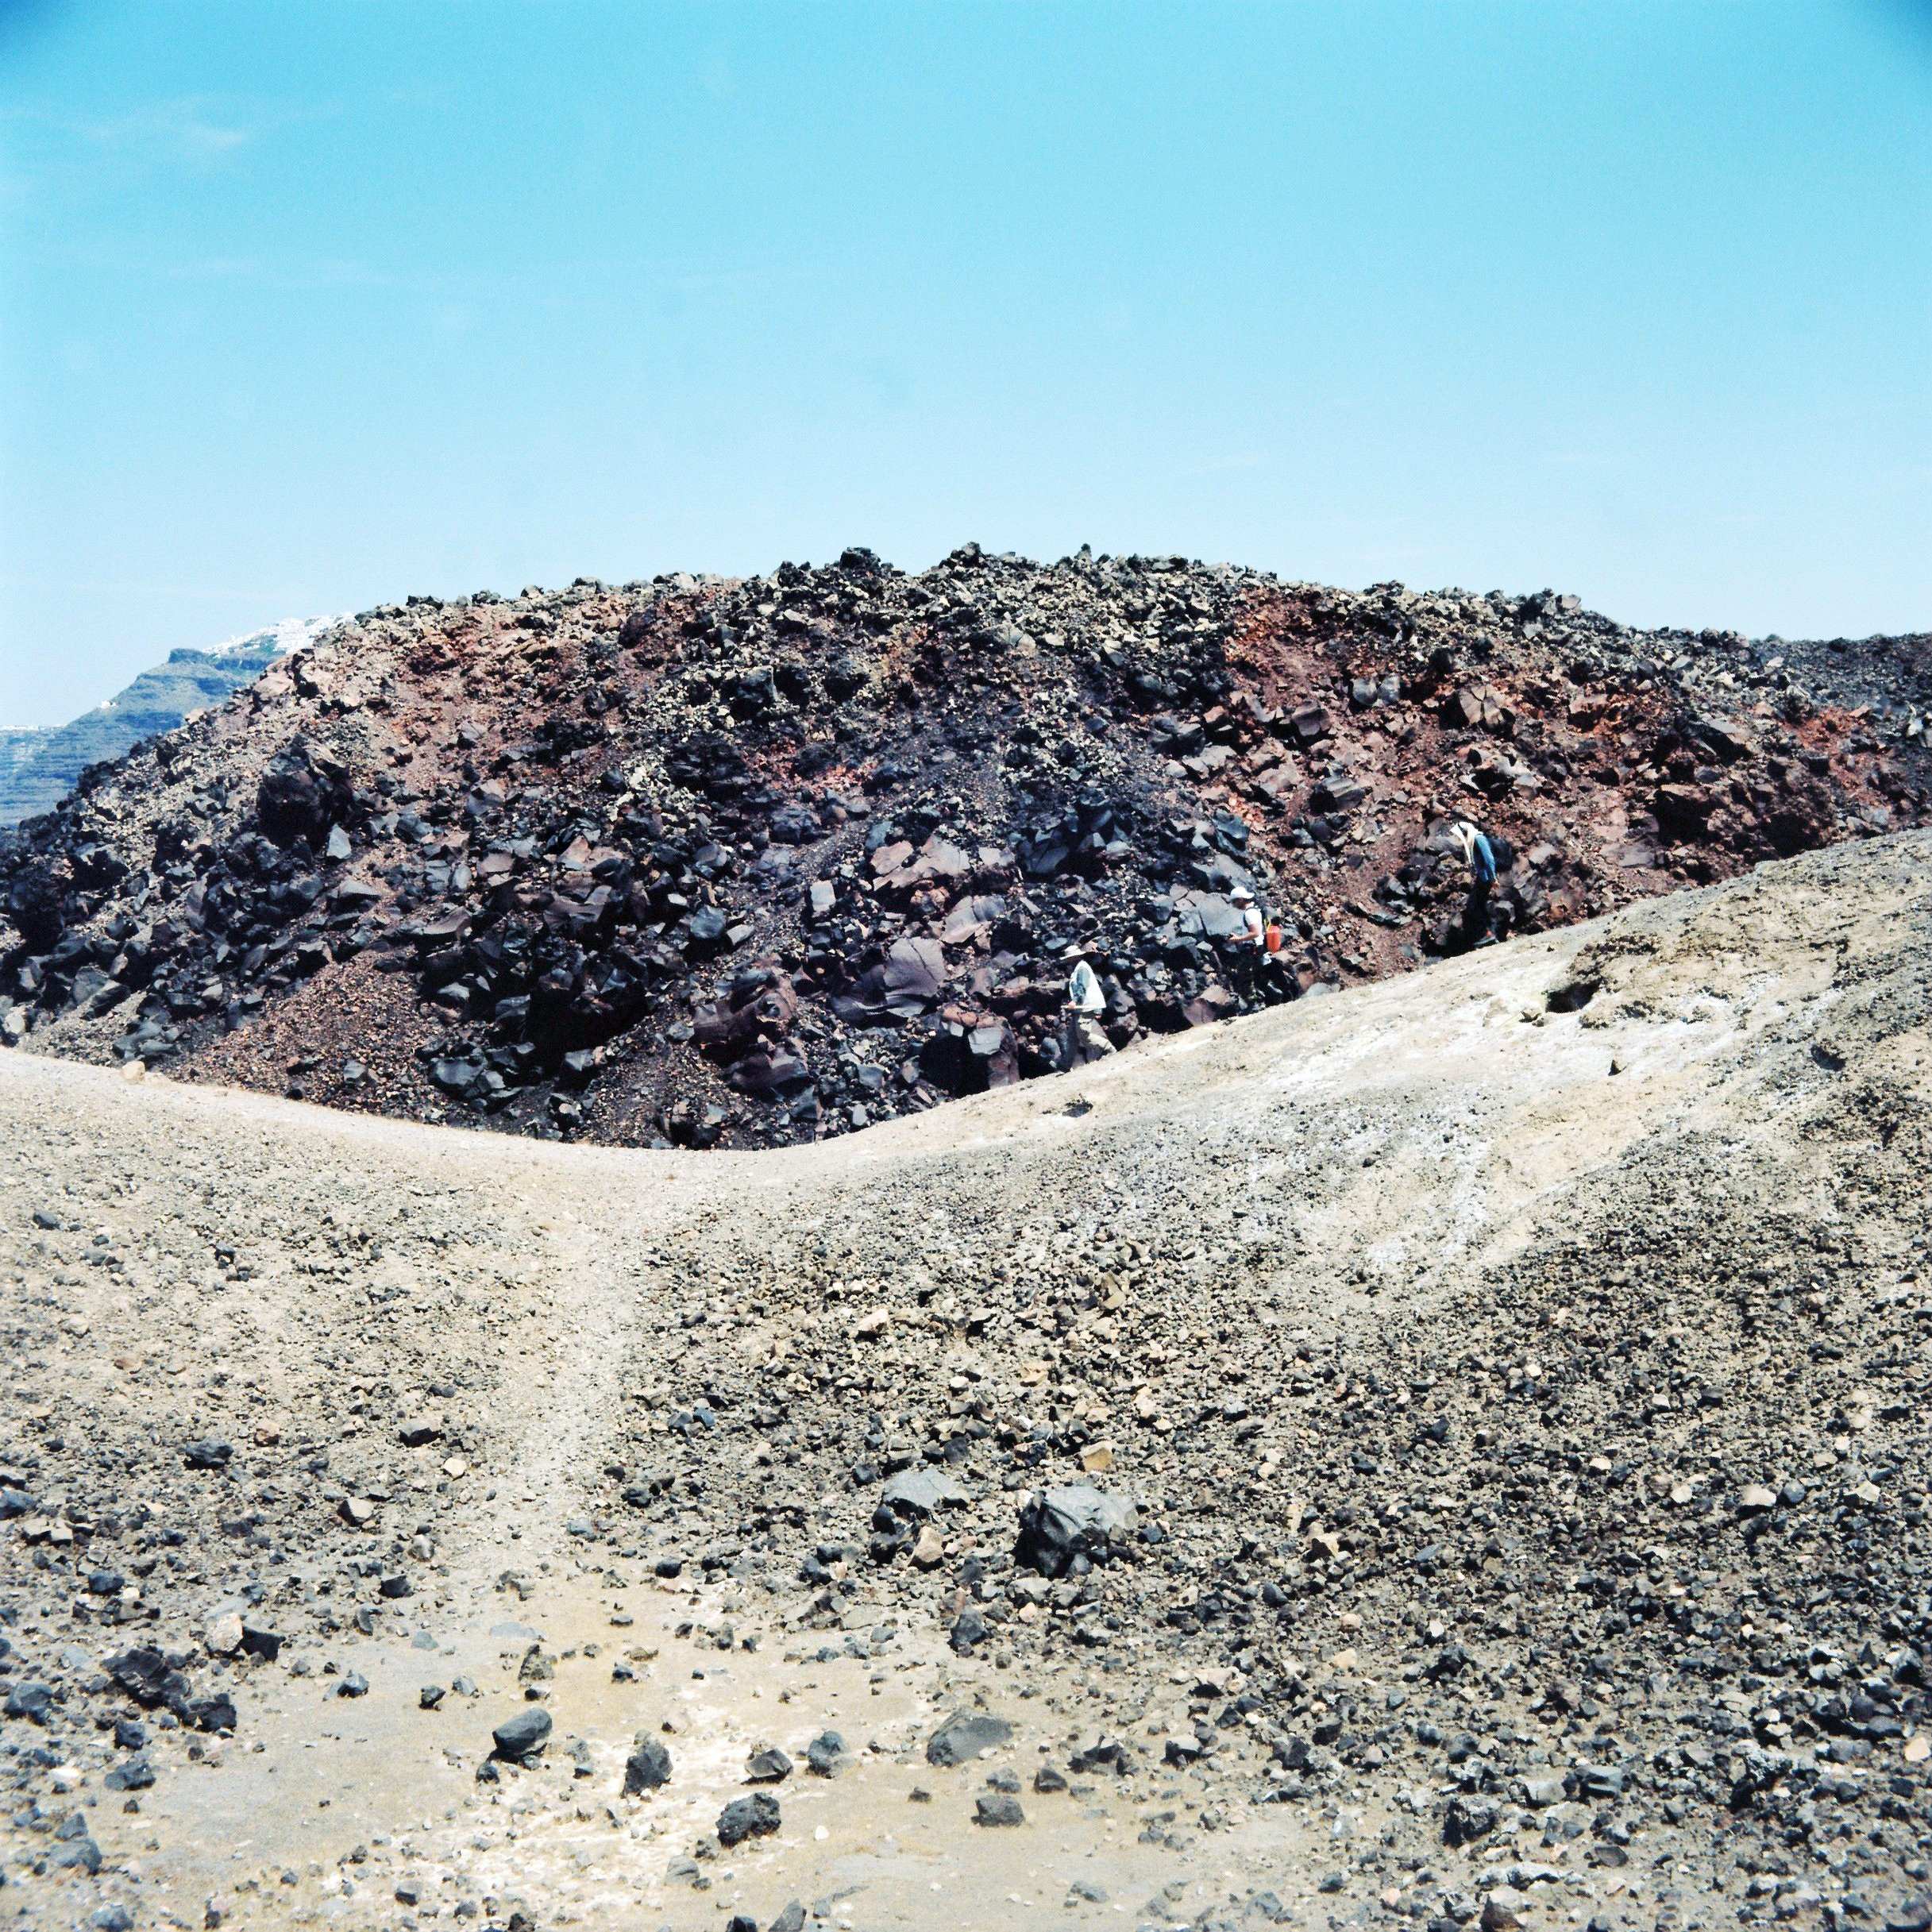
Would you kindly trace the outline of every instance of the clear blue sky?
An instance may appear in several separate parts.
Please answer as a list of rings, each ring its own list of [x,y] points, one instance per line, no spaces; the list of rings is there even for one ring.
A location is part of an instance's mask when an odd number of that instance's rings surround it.
[[[916,568],[968,538],[1051,557],[1078,547],[1183,552],[1329,581],[1571,589],[1623,619],[1825,634],[1932,626],[1932,17],[1922,0],[1742,4],[1024,5],[115,4],[0,0],[0,723],[64,719],[177,645],[403,595],[825,559],[854,541]]]

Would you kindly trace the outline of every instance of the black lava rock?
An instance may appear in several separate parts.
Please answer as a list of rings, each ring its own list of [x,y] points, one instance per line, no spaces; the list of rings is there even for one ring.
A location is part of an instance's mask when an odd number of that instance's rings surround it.
[[[715,1828],[720,1845],[729,1849],[751,1838],[774,1834],[781,1827],[781,1812],[777,1800],[769,1793],[762,1791],[731,1802],[721,1812]]]
[[[661,1788],[670,1780],[673,1766],[669,1753],[663,1743],[646,1733],[640,1732],[635,1739],[633,1750],[627,1760],[623,1794],[633,1797],[645,1791]]]
[[[553,1728],[550,1714],[539,1706],[529,1706],[493,1729],[493,1755],[507,1761],[522,1763],[542,1752]]]
[[[1011,1742],[1013,1733],[1010,1723],[985,1712],[962,1710],[948,1716],[928,1739],[925,1754],[929,1763],[940,1767],[956,1767],[976,1759],[981,1750],[998,1748]]]
[[[988,1826],[1013,1826],[1024,1823],[1024,1813],[1019,1799],[1014,1796],[1005,1794],[982,1795],[975,1799],[974,1823]]]

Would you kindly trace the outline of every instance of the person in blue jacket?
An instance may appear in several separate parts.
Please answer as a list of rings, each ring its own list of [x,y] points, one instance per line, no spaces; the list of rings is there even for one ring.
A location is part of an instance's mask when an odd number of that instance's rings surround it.
[[[1485,833],[1471,823],[1465,820],[1456,823],[1452,831],[1469,868],[1471,882],[1463,916],[1463,926],[1466,943],[1475,945],[1490,936],[1490,901],[1498,872],[1495,852]]]

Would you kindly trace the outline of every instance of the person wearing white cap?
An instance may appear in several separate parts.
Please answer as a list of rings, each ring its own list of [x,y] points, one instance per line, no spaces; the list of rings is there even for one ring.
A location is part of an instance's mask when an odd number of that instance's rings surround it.
[[[1489,902],[1498,872],[1494,851],[1487,835],[1470,821],[1462,820],[1452,826],[1452,833],[1470,870],[1471,884],[1463,916],[1463,926],[1466,942],[1474,945],[1490,937]]]
[[[1231,973],[1235,990],[1243,999],[1251,1001],[1259,972],[1264,957],[1265,926],[1251,888],[1244,883],[1236,885],[1228,895],[1232,905],[1242,920],[1241,929],[1228,939]]]
[[[1252,890],[1244,884],[1237,884],[1229,894],[1231,903],[1243,918],[1243,930],[1232,942],[1235,945],[1259,951],[1264,943],[1264,924]]]

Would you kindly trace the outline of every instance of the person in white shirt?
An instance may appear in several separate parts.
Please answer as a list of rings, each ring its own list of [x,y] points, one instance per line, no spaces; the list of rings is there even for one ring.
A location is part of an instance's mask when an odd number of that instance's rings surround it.
[[[1234,990],[1244,1001],[1252,1001],[1264,957],[1265,925],[1251,887],[1237,884],[1228,895],[1232,905],[1242,920],[1241,929],[1227,940],[1230,972]]]
[[[1236,885],[1229,895],[1231,903],[1243,918],[1244,927],[1242,933],[1236,937],[1232,943],[1259,952],[1264,943],[1264,922],[1251,889],[1244,885]]]
[[[1066,997],[1068,1005],[1082,1014],[1097,1016],[1105,1009],[1105,996],[1091,964],[1082,957],[1076,964],[1069,981]]]
[[[1078,1066],[1112,1054],[1113,1048],[1098,1022],[1106,1009],[1106,995],[1093,966],[1075,947],[1066,956],[1075,960],[1067,986],[1062,1041],[1062,1066]]]

